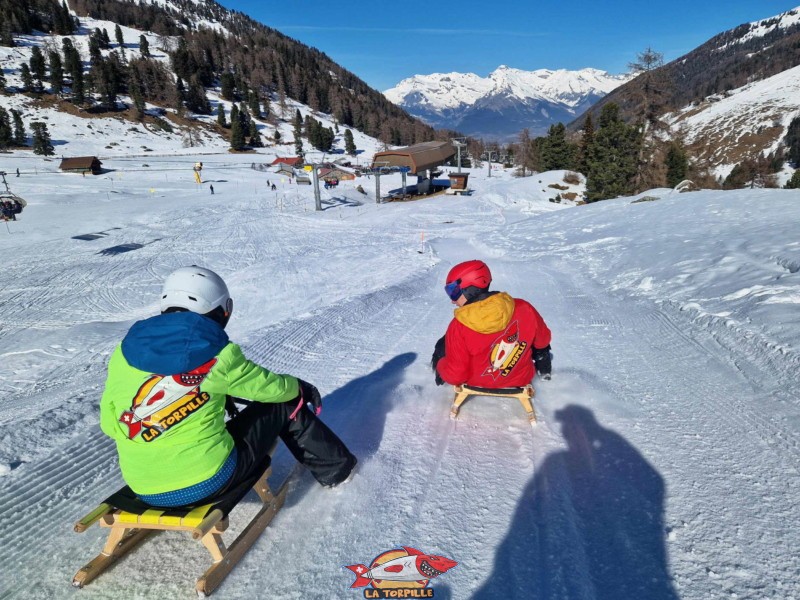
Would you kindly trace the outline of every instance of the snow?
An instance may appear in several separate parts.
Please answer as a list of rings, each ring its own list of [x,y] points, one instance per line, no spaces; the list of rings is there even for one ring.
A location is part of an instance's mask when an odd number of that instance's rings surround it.
[[[133,322],[156,313],[160,283],[173,268],[194,263],[215,269],[227,280],[237,307],[227,330],[251,358],[278,372],[288,372],[316,383],[324,394],[323,418],[359,457],[359,471],[347,486],[326,491],[302,473],[273,523],[215,593],[215,598],[355,598],[352,572],[342,569],[403,545],[450,558],[460,564],[432,582],[437,598],[510,598],[799,599],[798,506],[800,329],[800,192],[793,190],[706,191],[678,194],[663,189],[580,207],[548,202],[548,182],[559,180],[559,172],[517,179],[508,171],[471,170],[472,195],[377,204],[372,180],[359,179],[322,192],[324,211],[314,211],[313,189],[249,168],[272,155],[178,154],[170,140],[150,139],[154,157],[128,157],[121,147],[104,159],[105,175],[84,177],[56,172],[56,163],[24,153],[2,156],[0,170],[23,172],[8,184],[29,203],[18,222],[0,225],[0,540],[0,595],[7,599],[65,597],[73,574],[102,548],[103,528],[73,534],[71,525],[121,484],[113,445],[98,429],[98,404],[109,354]],[[453,316],[441,285],[452,264],[470,258],[485,259],[493,270],[495,288],[532,301],[553,329],[554,379],[535,382],[538,425],[531,430],[517,402],[482,397],[465,403],[458,421],[448,420],[451,390],[435,386],[428,364],[434,343]],[[209,557],[204,548],[181,532],[158,534],[80,592],[82,598],[188,598]],[[231,514],[231,533],[237,533],[256,508],[251,498]],[[274,460],[277,481],[288,475],[294,460],[282,449]],[[194,183],[191,165],[203,160],[203,185]],[[382,177],[382,190],[400,187],[400,176]],[[278,183],[278,192],[267,191],[266,178]]]
[[[748,29],[747,33],[731,42],[714,49],[718,52],[723,50],[731,44],[741,44],[756,38],[760,38],[769,34],[776,29],[787,29],[800,23],[800,6],[773,17],[753,22],[747,24]]]

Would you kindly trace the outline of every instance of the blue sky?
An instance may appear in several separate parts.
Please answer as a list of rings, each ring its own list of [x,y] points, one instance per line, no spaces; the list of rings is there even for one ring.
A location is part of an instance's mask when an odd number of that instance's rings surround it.
[[[524,2],[473,0],[407,1],[400,3],[336,3],[307,0],[301,3],[266,3],[261,0],[222,0],[221,5],[243,12],[258,21],[323,52],[381,92],[408,76],[436,72],[472,72],[484,77],[501,64],[526,70],[593,67],[620,74],[648,46],[663,54],[666,61],[677,58],[721,32],[741,24],[773,16],[800,6],[800,0],[672,0],[665,2],[643,0],[585,1],[531,0]]]

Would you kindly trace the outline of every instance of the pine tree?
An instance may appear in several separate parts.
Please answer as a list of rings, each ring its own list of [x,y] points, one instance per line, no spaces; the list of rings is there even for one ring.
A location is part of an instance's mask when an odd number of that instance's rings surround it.
[[[566,138],[566,131],[565,126],[561,123],[553,124],[549,129],[548,136],[541,141],[541,170],[546,171],[564,169],[573,169],[577,150],[574,145],[568,142]]]
[[[303,156],[302,126],[302,115],[298,109],[295,114],[294,123],[294,128],[293,132],[294,134],[295,152],[297,156]]]
[[[192,111],[199,114],[211,114],[211,106],[206,96],[204,87],[195,75],[190,80],[185,99],[187,108]]]
[[[5,93],[5,89],[7,85],[7,82],[2,68],[0,68],[0,94],[4,94]]]
[[[217,110],[217,122],[220,127],[224,128],[228,128],[228,124],[226,120],[226,115],[224,105],[220,103]]]
[[[220,77],[220,93],[222,98],[229,101],[233,101],[236,99],[235,88],[235,79],[233,74],[229,72],[225,72]]]
[[[800,117],[796,117],[790,122],[784,142],[788,148],[787,158],[795,165],[793,166],[800,168]]]
[[[688,158],[685,149],[677,142],[673,142],[669,147],[665,158],[665,162],[667,170],[666,174],[667,186],[673,188],[686,179],[688,168]]]
[[[351,129],[345,129],[344,135],[345,149],[346,153],[352,156],[355,155],[357,149]]]
[[[70,35],[74,33],[74,23],[65,0],[63,0],[54,20],[55,22],[55,33],[62,35]]]
[[[115,27],[115,36],[119,47],[124,51],[124,37],[121,28],[119,24],[118,23]]]
[[[20,70],[20,74],[22,81],[22,92],[28,92],[32,91],[34,86],[33,79],[31,74],[30,69],[27,63],[22,63]]]
[[[239,109],[236,104],[233,103],[231,113],[231,123],[230,146],[232,150],[239,151],[244,149],[245,145],[245,134]]]
[[[280,143],[281,139],[281,135],[279,129],[278,131],[277,127],[273,135],[273,139],[275,144],[276,144]]]
[[[248,105],[253,116],[260,119],[260,103],[258,95],[255,91],[250,91]]]
[[[142,88],[142,84],[136,71],[132,71],[129,78],[128,85],[128,91],[133,103],[137,118],[141,120],[144,118],[146,106]]]
[[[185,96],[186,96],[184,84],[181,78],[179,76],[176,81],[175,90],[175,95],[174,99],[175,103],[175,107],[178,116],[183,116],[184,112],[184,108]]]
[[[233,126],[234,122],[238,122],[241,126],[241,121],[239,112],[239,108],[237,104],[233,103],[231,107],[230,116],[230,126]]]
[[[74,104],[82,104],[85,99],[85,94],[83,68],[80,56],[69,38],[64,38],[62,44],[65,60],[66,67],[72,81],[71,91]]]
[[[60,54],[57,51],[51,50],[48,55],[50,70],[50,81],[52,92],[53,94],[60,95],[63,91],[63,82],[64,74],[62,62]]]
[[[31,74],[35,80],[34,87],[35,91],[40,92],[43,90],[43,81],[45,80],[46,70],[46,66],[44,56],[38,46],[33,46],[31,50],[30,67]]]
[[[663,68],[663,55],[649,47],[637,55],[637,60],[629,65],[631,72],[638,74],[635,81],[636,85],[629,86],[628,98],[632,106],[630,110],[637,122],[640,132],[641,141],[637,158],[637,170],[634,183],[634,190],[639,191],[660,185],[660,175],[653,159],[656,154],[659,132],[665,131],[669,127],[659,118],[665,106],[669,84],[666,72]]]
[[[800,167],[794,171],[792,176],[786,184],[784,189],[800,189]]]
[[[11,29],[11,24],[9,20],[5,18],[0,19],[0,46],[11,47],[15,47],[15,43],[13,37],[13,33]]]
[[[594,124],[590,113],[588,112],[583,124],[581,141],[579,147],[577,168],[584,176],[588,171],[588,161],[591,153],[591,149],[594,139]]]
[[[263,147],[264,145],[259,132],[258,127],[255,121],[251,119],[249,129],[249,146],[257,148]]]
[[[640,134],[636,126],[629,126],[620,119],[618,104],[608,103],[602,109],[597,130],[595,134],[588,162],[586,198],[589,202],[611,198],[634,193],[634,182],[637,172],[637,161],[640,143]]]
[[[7,111],[0,105],[0,150],[4,150],[11,146],[13,142],[13,135],[9,118]]]
[[[139,38],[139,47],[142,57],[146,58],[150,58],[149,43],[146,36],[143,33]]]
[[[54,149],[47,126],[44,122],[32,122],[31,126],[33,133],[33,152],[36,154],[47,156],[54,154]]]
[[[26,133],[21,113],[15,109],[11,109],[13,124],[13,136],[14,146],[21,147],[25,146],[26,140]]]

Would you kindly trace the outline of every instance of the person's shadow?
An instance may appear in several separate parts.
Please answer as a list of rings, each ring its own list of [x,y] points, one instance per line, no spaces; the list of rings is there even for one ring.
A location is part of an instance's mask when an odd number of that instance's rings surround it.
[[[377,451],[383,436],[386,418],[397,396],[397,388],[405,378],[405,371],[417,358],[417,353],[407,352],[396,356],[371,373],[352,380],[338,389],[323,397],[323,411],[321,417],[334,433],[341,438],[362,465]],[[287,505],[296,503],[315,482],[312,477],[306,476],[299,481]],[[295,461],[283,446],[280,452],[285,452],[275,469],[281,471],[278,480],[283,478]]]
[[[408,352],[396,356],[371,373],[352,380],[323,398],[323,406],[331,408],[329,416],[323,411],[324,421],[336,432],[342,432],[341,436],[353,453],[363,462],[375,453],[382,439],[387,415],[397,397],[397,389],[406,377],[405,370],[417,359],[417,353]]]
[[[663,518],[665,486],[661,476],[623,437],[599,425],[591,411],[581,406],[571,405],[555,413],[568,449],[549,455],[524,490],[506,537],[498,548],[492,573],[473,599],[508,598],[626,600],[678,600],[668,569]]]

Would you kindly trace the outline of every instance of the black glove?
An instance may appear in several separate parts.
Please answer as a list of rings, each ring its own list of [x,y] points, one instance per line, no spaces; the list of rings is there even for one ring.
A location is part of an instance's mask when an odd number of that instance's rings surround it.
[[[546,347],[541,349],[534,349],[533,358],[537,371],[543,379],[547,380],[551,379],[552,365],[552,354],[550,344]]]
[[[298,379],[298,383],[302,399],[311,411],[318,415],[321,413],[322,407],[322,400],[318,389],[313,385],[303,380]]]
[[[438,363],[445,355],[445,337],[443,336],[436,342],[431,361],[431,366],[435,374],[435,381],[438,386],[444,385],[444,381],[439,374],[436,368]]]

